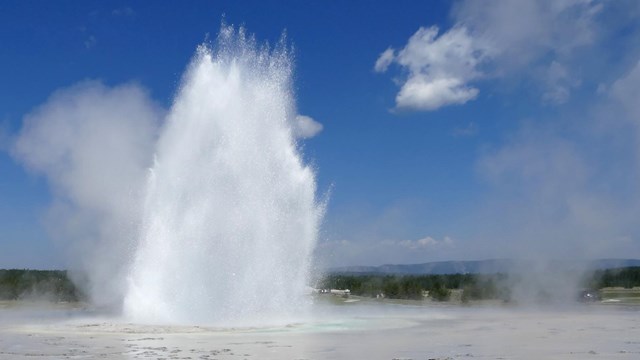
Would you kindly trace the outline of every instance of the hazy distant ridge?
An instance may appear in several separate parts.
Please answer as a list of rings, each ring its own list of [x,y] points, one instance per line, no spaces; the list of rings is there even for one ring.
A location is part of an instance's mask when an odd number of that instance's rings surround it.
[[[466,273],[486,274],[490,273],[507,272],[516,268],[522,267],[526,262],[507,259],[494,259],[490,260],[468,261],[450,261],[430,262],[419,264],[387,264],[379,266],[349,266],[332,268],[328,270],[333,273],[363,273],[386,274],[443,274]],[[640,260],[636,259],[597,259],[597,260],[577,262],[579,261],[566,262],[558,260],[550,262],[550,266],[555,267],[585,267],[593,270],[624,267],[640,266]]]

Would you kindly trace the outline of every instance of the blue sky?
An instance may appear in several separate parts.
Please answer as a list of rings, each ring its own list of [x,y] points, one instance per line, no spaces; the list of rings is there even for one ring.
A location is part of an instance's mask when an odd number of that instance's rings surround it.
[[[516,257],[579,258],[609,257],[640,258],[640,88],[640,7],[636,1],[573,1],[453,1],[352,1],[346,2],[242,1],[147,2],[99,1],[7,1],[0,3],[0,242],[0,267],[66,267],[65,251],[42,219],[53,201],[47,178],[24,167],[14,148],[25,118],[56,91],[86,80],[100,80],[107,88],[133,82],[144,88],[160,107],[169,108],[183,72],[199,43],[216,35],[223,17],[228,24],[245,26],[261,42],[276,43],[284,30],[295,51],[295,90],[299,112],[322,124],[324,130],[301,143],[305,158],[316,167],[321,197],[329,191],[328,207],[318,247],[318,254],[327,265],[414,263],[439,260]]]

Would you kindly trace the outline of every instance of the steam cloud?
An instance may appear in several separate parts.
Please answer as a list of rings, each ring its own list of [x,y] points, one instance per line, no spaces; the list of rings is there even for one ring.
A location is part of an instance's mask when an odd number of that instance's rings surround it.
[[[295,119],[293,127],[294,136],[304,139],[314,137],[323,130],[323,125],[312,118],[308,116],[298,115]]]
[[[87,276],[84,285],[98,305],[110,305],[121,299],[123,279],[137,230],[143,186],[146,179],[146,170],[151,164],[156,135],[163,111],[138,84],[128,84],[110,88],[97,81],[87,81],[55,92],[47,101],[24,118],[24,125],[13,147],[13,155],[34,172],[46,176],[52,189],[52,204],[46,216],[46,225],[55,238],[69,253],[69,266]]]

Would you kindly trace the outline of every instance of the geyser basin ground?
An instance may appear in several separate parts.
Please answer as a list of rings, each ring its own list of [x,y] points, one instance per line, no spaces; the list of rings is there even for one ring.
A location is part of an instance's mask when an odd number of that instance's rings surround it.
[[[413,306],[358,302],[340,306],[316,305],[313,318],[302,322],[279,327],[223,328],[200,326],[152,326],[131,324],[89,314],[86,310],[62,307],[44,309],[6,306],[0,310],[0,359],[38,358],[43,359],[86,359],[90,358],[113,359],[390,359],[454,359],[459,358],[512,359],[636,359],[640,357],[640,308],[596,305],[581,306],[566,310],[538,310],[499,307]]]

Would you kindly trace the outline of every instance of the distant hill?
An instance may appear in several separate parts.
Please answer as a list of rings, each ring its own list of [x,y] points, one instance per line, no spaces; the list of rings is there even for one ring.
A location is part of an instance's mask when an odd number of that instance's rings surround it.
[[[521,261],[509,259],[492,259],[490,260],[468,261],[449,261],[431,262],[419,264],[389,264],[378,266],[351,266],[331,268],[328,272],[335,273],[388,274],[412,275],[429,274],[447,274],[464,273],[481,274],[502,273],[509,272],[515,269],[527,268],[530,264],[535,267],[536,262],[530,261]],[[564,261],[556,260],[548,262],[549,268],[560,269],[568,269],[585,268],[593,270],[636,266],[640,266],[640,260],[636,259],[598,259],[589,261]]]

